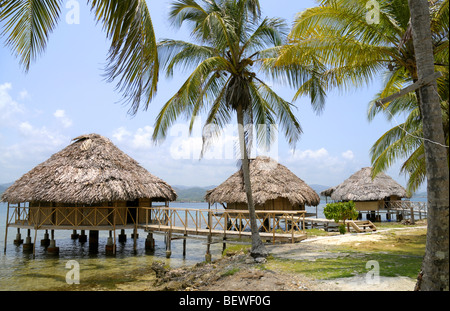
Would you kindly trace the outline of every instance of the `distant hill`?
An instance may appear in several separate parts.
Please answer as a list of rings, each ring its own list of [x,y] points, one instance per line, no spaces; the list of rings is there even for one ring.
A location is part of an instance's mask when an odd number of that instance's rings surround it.
[[[206,191],[217,187],[213,185],[204,187],[192,187],[180,185],[176,185],[172,187],[174,188],[178,196],[176,201],[189,202],[204,202],[205,200],[204,198]],[[329,186],[314,184],[310,185],[310,186],[316,193],[320,195],[320,192],[329,188]]]
[[[206,193],[206,191],[215,188],[216,186],[197,187],[193,187],[178,185],[173,186],[173,187],[176,192],[178,196],[176,201],[189,202],[203,202],[205,201],[204,197]]]
[[[12,181],[11,183],[1,184],[0,185],[0,195],[9,187],[14,183]]]
[[[204,202],[205,200],[204,198],[206,191],[214,188],[217,186],[213,185],[204,187],[193,187],[181,185],[172,186],[176,192],[178,196],[176,201],[191,202]],[[309,186],[311,186],[320,196],[320,192],[324,190],[329,188],[328,186],[313,184]],[[0,184],[0,195],[10,186],[14,183],[8,183],[6,184]]]
[[[330,188],[330,186],[321,185],[317,184],[310,184],[312,185],[308,185],[320,196],[320,192],[324,191],[325,190]]]

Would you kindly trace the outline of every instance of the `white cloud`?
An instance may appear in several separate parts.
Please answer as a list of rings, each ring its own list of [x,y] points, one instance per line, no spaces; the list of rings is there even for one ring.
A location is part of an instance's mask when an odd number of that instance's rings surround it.
[[[134,148],[139,149],[150,149],[154,144],[152,141],[153,128],[150,126],[146,126],[143,128],[139,128],[133,136],[132,145]]]
[[[19,99],[21,100],[30,99],[31,97],[28,92],[27,90],[22,90],[19,94]]]
[[[131,136],[132,134],[131,132],[127,131],[125,127],[120,127],[114,131],[112,135],[112,136],[120,142],[122,142],[127,136]]]
[[[53,154],[70,143],[70,139],[61,132],[61,127],[53,128],[46,127],[52,122],[47,122],[45,126],[36,125],[34,121],[39,120],[43,120],[47,117],[44,113],[37,119],[35,113],[26,108],[20,101],[25,99],[29,100],[31,98],[26,90],[22,90],[17,96],[17,98],[13,98],[11,94],[12,86],[9,82],[0,85],[0,125],[2,132],[0,143],[0,170],[2,173],[0,177],[2,182],[10,182],[19,177],[27,171],[41,162],[47,159]],[[64,110],[58,110],[52,115],[68,127],[71,120],[66,117]]]
[[[310,150],[310,149],[303,151],[295,151],[295,152],[291,150],[292,157],[298,160],[302,160],[309,159],[316,160],[325,159],[329,158],[329,154],[327,150],[324,148],[320,148],[322,149],[314,150]]]
[[[0,85],[0,126],[9,126],[13,124],[17,121],[17,117],[25,112],[24,106],[20,104],[12,98],[9,93],[13,86],[9,83],[5,83]]]
[[[54,114],[53,114],[55,118],[56,118],[62,123],[63,127],[67,128],[71,126],[72,124],[72,120],[66,116],[66,115],[64,110],[56,110]]]
[[[349,151],[346,151],[341,154],[343,158],[347,159],[348,160],[352,160],[354,159],[354,155],[352,151],[351,150],[347,150]]]
[[[334,186],[341,182],[360,168],[360,164],[354,161],[354,153],[350,150],[336,154],[329,152],[325,147],[315,150],[308,149],[306,150],[299,150],[295,152],[291,150],[287,158],[283,158],[281,161],[299,177],[309,184],[320,184],[330,186]]]

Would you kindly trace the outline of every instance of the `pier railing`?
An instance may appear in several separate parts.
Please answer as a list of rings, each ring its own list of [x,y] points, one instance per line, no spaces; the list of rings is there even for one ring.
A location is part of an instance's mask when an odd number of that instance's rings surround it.
[[[427,217],[427,202],[420,202],[401,200],[396,201],[392,201],[384,202],[381,208],[385,210],[390,213],[401,213],[402,219],[405,217],[409,217],[414,224],[414,219],[418,219],[416,217],[420,219]]]
[[[26,228],[45,229],[74,229],[81,228],[98,229],[111,228],[122,226],[133,225],[136,221],[136,215],[133,215],[128,207],[102,207],[104,206],[86,208],[80,207],[55,207],[39,206],[15,205],[11,204],[8,206],[7,219],[7,225]]]
[[[205,209],[194,209],[163,207],[150,207],[143,208],[146,215],[146,222],[145,227],[150,228],[155,231],[168,231],[187,234],[204,235],[219,235],[223,236],[230,235],[241,237],[250,231],[250,226],[249,211],[245,210]],[[286,238],[286,234],[292,236],[293,241],[296,234],[305,234],[304,221],[306,211],[300,211],[256,210],[256,221],[258,226],[258,230],[268,236],[270,235],[275,240],[277,236]]]

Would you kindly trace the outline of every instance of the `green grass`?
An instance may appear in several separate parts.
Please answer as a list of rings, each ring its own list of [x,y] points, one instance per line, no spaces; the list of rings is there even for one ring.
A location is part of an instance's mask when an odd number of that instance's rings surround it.
[[[266,263],[265,268],[291,273],[300,273],[316,279],[328,279],[350,277],[360,274],[365,274],[372,270],[372,266],[366,268],[367,261],[374,260],[379,263],[380,272],[380,276],[386,276],[390,277],[399,276],[404,276],[412,278],[416,278],[419,273],[425,250],[426,234],[426,229],[422,230],[406,231],[391,231],[384,233],[386,239],[371,242],[349,243],[333,250],[326,250],[332,252],[338,252],[344,255],[337,258],[328,258],[316,259],[315,261],[272,258]]]
[[[244,252],[245,253],[250,250],[251,246],[252,245],[246,244],[227,244],[227,248],[223,251],[222,255],[225,256],[231,256],[236,254],[240,252]]]
[[[221,277],[224,277],[233,275],[241,270],[240,269],[239,267],[235,267],[233,268],[232,268],[228,270],[227,270],[221,274]]]
[[[372,266],[365,268],[368,261],[374,260],[379,263],[380,271],[380,276],[404,276],[416,278],[422,262],[422,257],[414,256],[408,256],[393,254],[361,254],[356,252],[345,257],[322,259],[318,259],[314,261],[305,261],[275,258],[268,261],[265,267],[274,270],[279,270],[290,273],[300,273],[316,279],[329,279],[351,277],[360,274],[365,274],[372,270]]]

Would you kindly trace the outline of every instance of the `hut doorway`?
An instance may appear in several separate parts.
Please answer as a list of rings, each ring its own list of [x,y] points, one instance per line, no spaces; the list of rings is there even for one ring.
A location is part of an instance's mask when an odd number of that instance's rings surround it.
[[[137,199],[133,201],[128,201],[126,202],[126,206],[128,210],[127,217],[127,224],[134,224],[136,219],[137,213],[137,209],[139,206],[139,199]]]

